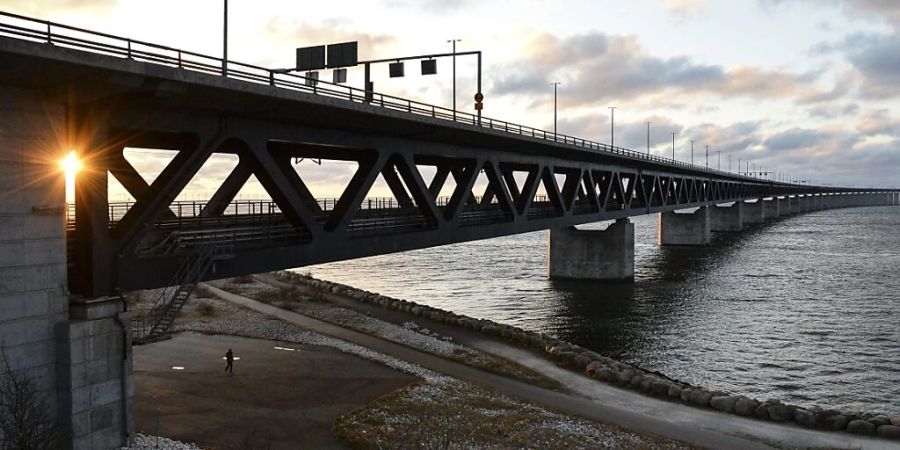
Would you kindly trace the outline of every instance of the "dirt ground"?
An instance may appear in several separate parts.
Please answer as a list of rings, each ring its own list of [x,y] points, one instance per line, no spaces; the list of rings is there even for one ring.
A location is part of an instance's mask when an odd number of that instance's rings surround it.
[[[182,332],[169,341],[134,347],[135,427],[137,432],[166,436],[184,442],[193,442],[205,449],[250,449],[345,448],[331,432],[332,423],[338,417],[413,382],[416,378],[370,361],[329,348],[226,336],[211,336]],[[235,354],[234,374],[225,374],[224,354],[230,347]],[[276,346],[291,348],[296,351],[277,350]]]

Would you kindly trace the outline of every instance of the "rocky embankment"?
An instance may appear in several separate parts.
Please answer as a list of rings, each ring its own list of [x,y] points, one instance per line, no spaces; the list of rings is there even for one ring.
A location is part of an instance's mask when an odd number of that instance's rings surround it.
[[[777,399],[760,400],[720,391],[709,390],[672,379],[660,374],[609,358],[579,346],[537,333],[483,319],[477,319],[404,300],[395,299],[337,283],[324,281],[291,272],[283,272],[276,274],[283,280],[322,290],[387,309],[401,311],[443,323],[461,327],[503,339],[521,346],[543,352],[559,364],[581,371],[593,379],[695,407],[709,408],[730,414],[776,422],[794,422],[803,427],[827,431],[841,431],[863,435],[874,435],[900,441],[900,418],[872,412],[843,411],[816,407],[804,407],[784,403]]]

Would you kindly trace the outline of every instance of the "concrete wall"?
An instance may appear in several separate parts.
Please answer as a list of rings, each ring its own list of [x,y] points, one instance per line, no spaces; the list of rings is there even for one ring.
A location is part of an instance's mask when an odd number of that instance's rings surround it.
[[[736,202],[730,206],[716,205],[709,207],[710,225],[710,230],[716,232],[738,232],[743,230],[744,218],[744,202]]]
[[[711,241],[709,213],[709,208],[704,207],[699,209],[692,213],[685,213],[669,212],[659,213],[658,236],[658,243],[663,246],[668,245],[684,245],[688,246],[697,245],[708,245]]]
[[[46,395],[50,414],[57,418],[55,325],[68,319],[67,279],[64,219],[65,194],[64,179],[57,167],[60,139],[54,132],[64,132],[65,112],[63,105],[34,98],[29,93],[0,87],[0,338],[12,371],[20,371],[32,378]]]
[[[549,230],[548,273],[550,278],[609,280],[629,279],[634,277],[634,224],[625,219],[613,223],[605,230],[579,230],[572,227]]]
[[[130,425],[130,414],[123,414],[121,388],[112,388],[113,383],[121,386],[123,380],[130,382],[130,357],[123,351],[126,337],[120,326],[115,333],[109,318],[71,316],[67,286],[67,265],[65,223],[65,181],[57,163],[68,151],[65,104],[36,92],[0,86],[0,237],[0,340],[12,370],[29,376],[46,397],[47,409],[62,436],[61,448],[98,449],[118,447],[123,444]],[[93,407],[97,405],[106,406],[117,396],[120,407],[115,411]],[[73,405],[83,414],[77,417],[72,415]],[[98,431],[107,437],[94,439]],[[83,426],[88,415],[91,423]],[[73,390],[76,383],[82,390]],[[111,424],[100,429],[99,424]]]

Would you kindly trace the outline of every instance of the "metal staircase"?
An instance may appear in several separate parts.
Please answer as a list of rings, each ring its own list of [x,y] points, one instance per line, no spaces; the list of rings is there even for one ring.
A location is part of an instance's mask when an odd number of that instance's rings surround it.
[[[208,272],[216,261],[233,257],[233,246],[229,243],[218,242],[196,247],[196,251],[189,254],[184,263],[175,274],[168,286],[161,291],[150,311],[141,318],[135,318],[132,322],[133,343],[138,344],[153,342],[164,339],[168,336],[169,330],[177,315],[187,301],[199,282]]]

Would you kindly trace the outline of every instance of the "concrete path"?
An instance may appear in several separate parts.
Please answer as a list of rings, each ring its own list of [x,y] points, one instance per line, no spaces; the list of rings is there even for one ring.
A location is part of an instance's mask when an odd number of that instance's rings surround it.
[[[803,449],[809,448],[900,449],[900,445],[883,440],[857,437],[841,433],[814,432],[800,428],[732,416],[661,400],[594,381],[579,374],[559,368],[548,361],[523,349],[489,340],[477,342],[480,349],[501,356],[561,381],[579,395],[559,393],[480,370],[372,336],[269,305],[207,285],[214,292],[226,300],[310,330],[341,339],[456,378],[484,386],[510,396],[522,399],[554,409],[565,411],[639,432],[657,435],[712,449],[729,449],[733,450],[782,448]]]

